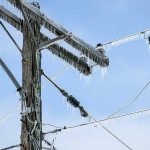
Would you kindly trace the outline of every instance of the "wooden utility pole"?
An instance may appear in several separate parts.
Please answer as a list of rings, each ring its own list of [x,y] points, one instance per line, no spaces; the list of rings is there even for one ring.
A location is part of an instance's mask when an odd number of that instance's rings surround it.
[[[37,51],[38,44],[40,41],[40,27],[39,23],[35,20],[28,13],[28,18],[30,25],[31,28],[29,29],[29,27],[26,21],[23,21],[23,37],[22,64],[22,72],[23,70],[22,79],[22,100],[23,98],[22,105],[22,125],[21,138],[22,150],[33,150],[37,149],[41,150],[42,148],[42,124],[41,95],[41,55],[40,51]],[[36,42],[34,40],[31,34],[30,30],[32,29]]]
[[[0,18],[7,22],[22,33],[23,33],[23,46],[22,51],[14,39],[2,23],[0,23],[3,28],[9,36],[21,53],[22,59],[22,86],[20,86],[13,76],[13,75],[7,68],[1,60],[0,64],[13,82],[22,97],[21,101],[22,105],[21,119],[22,123],[21,138],[21,150],[42,150],[42,141],[45,141],[42,135],[42,115],[41,92],[41,49],[47,49],[54,55],[55,55],[67,63],[75,68],[81,73],[87,76],[91,74],[93,66],[89,64],[86,58],[90,59],[96,65],[104,67],[109,65],[109,61],[108,57],[96,50],[95,48],[76,36],[66,29],[57,23],[39,10],[40,5],[39,7],[38,3],[29,3],[25,0],[6,0],[16,8],[22,12],[23,18],[16,16],[15,13],[11,12],[6,6],[0,5]],[[68,44],[75,48],[78,52],[84,56],[75,55],[73,53],[57,43],[55,42],[62,39]],[[39,31],[41,27],[46,28],[49,32],[53,33],[56,37],[52,39]],[[47,142],[48,146],[52,147],[51,144]],[[74,101],[73,97],[70,96],[72,101]],[[80,108],[83,113],[83,109],[81,106]]]

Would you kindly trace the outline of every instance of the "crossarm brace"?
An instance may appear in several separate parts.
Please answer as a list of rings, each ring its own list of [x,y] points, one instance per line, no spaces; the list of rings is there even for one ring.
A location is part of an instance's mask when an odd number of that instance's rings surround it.
[[[68,35],[61,35],[63,36],[59,36],[53,39],[47,41],[41,44],[40,43],[39,50],[42,50],[47,48],[52,45],[56,42],[60,40],[62,40],[70,36]]]

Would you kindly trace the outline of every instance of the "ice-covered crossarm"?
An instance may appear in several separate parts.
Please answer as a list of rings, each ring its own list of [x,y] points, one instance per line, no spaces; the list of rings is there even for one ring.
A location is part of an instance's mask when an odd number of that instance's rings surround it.
[[[80,72],[84,74],[84,75],[88,75],[91,74],[91,70],[92,71],[90,66],[86,63],[82,61],[80,61],[80,60],[77,56],[70,52],[69,51],[58,44],[54,44],[50,46],[47,49],[55,55],[57,56],[66,62],[71,65],[75,68]],[[10,24],[18,30],[22,32],[22,19],[19,18],[11,12],[2,6],[0,4],[0,18],[4,20],[5,21]],[[41,33],[40,35],[41,41],[42,42],[50,41],[50,39],[48,37]]]
[[[67,35],[71,32],[69,31],[60,25],[58,24],[53,20],[48,17],[37,8],[35,7],[31,4],[24,0],[20,0],[22,4],[28,13],[35,19],[43,26],[56,35],[56,36]],[[73,34],[71,34],[73,35],[65,39],[66,42],[73,47],[79,51],[90,59],[96,63],[101,66],[103,65],[107,66],[109,65],[109,61],[108,57],[104,55],[97,52],[96,49],[84,41],[77,37]],[[6,0],[15,6],[16,8],[20,9],[18,5],[17,0]]]

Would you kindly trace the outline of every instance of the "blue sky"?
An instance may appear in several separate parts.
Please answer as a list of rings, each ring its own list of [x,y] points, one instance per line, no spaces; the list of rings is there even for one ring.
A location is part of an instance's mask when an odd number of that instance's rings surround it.
[[[59,85],[71,94],[78,98],[83,106],[97,119],[101,119],[111,114],[132,100],[150,79],[150,72],[149,68],[150,62],[150,53],[148,50],[148,46],[144,40],[139,40],[122,45],[117,47],[113,47],[107,54],[110,59],[110,64],[107,75],[103,78],[101,76],[101,72],[99,68],[95,69],[92,74],[90,79],[80,75],[80,73],[70,66],[64,73],[55,80]],[[89,1],[85,0],[79,1],[80,0],[72,1],[67,0],[61,1],[57,0],[53,1],[43,0],[38,0],[41,6],[41,10],[49,16],[75,34],[89,43],[93,46],[100,42],[104,43],[111,40],[146,29],[150,27],[149,10],[150,1],[146,0],[95,0]],[[96,150],[102,149],[109,150],[125,150],[127,149],[100,127],[95,128],[92,126],[89,127],[65,131],[52,136],[46,137],[47,139],[51,139],[56,136],[56,147],[60,150],[73,150],[77,149]],[[54,124],[60,126],[68,126],[88,121],[81,118],[78,111],[75,111],[66,105],[67,104],[60,93],[42,77],[42,84],[45,85],[42,91],[43,111],[43,122]],[[146,150],[150,145],[149,141],[150,135],[150,131],[148,128],[150,125],[150,120],[149,115],[142,115],[137,118],[133,118],[133,117],[109,122],[104,125],[108,128],[135,150]],[[0,57],[4,60],[20,82],[21,84],[21,57],[19,53],[4,31],[0,27]],[[0,123],[0,148],[19,143],[20,130],[19,111],[18,109],[14,114],[3,123]],[[2,116],[18,104],[19,97],[16,92],[14,87],[11,82],[1,68],[0,71],[0,97],[1,101],[0,108],[0,116]],[[57,71],[66,64],[46,50],[42,52],[42,67],[49,76],[55,75]],[[149,91],[150,87],[148,87],[138,101],[124,111],[124,113],[150,108],[150,104],[149,99],[150,95]],[[22,35],[17,31],[6,23],[4,22],[21,47],[22,43]],[[66,47],[73,52],[76,51],[69,46]],[[52,130],[52,128],[44,128],[44,130]],[[59,42],[59,44],[63,44],[63,42]]]

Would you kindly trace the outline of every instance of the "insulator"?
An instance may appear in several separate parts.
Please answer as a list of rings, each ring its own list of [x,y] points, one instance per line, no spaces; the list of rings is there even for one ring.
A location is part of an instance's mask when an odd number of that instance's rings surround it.
[[[33,5],[39,9],[40,9],[40,4],[37,2],[32,2],[31,4]]]
[[[69,101],[71,105],[75,107],[79,107],[80,103],[77,99],[76,101],[76,98],[71,95],[67,98],[67,101]]]
[[[103,49],[103,45],[99,43],[99,45],[98,43],[96,49],[99,53],[104,54],[106,53],[104,47]]]
[[[82,106],[80,106],[79,109],[80,109],[80,113],[82,117],[88,117],[88,113],[86,112]]]
[[[82,54],[79,58],[79,61],[86,63],[87,63],[87,57],[83,55]]]

